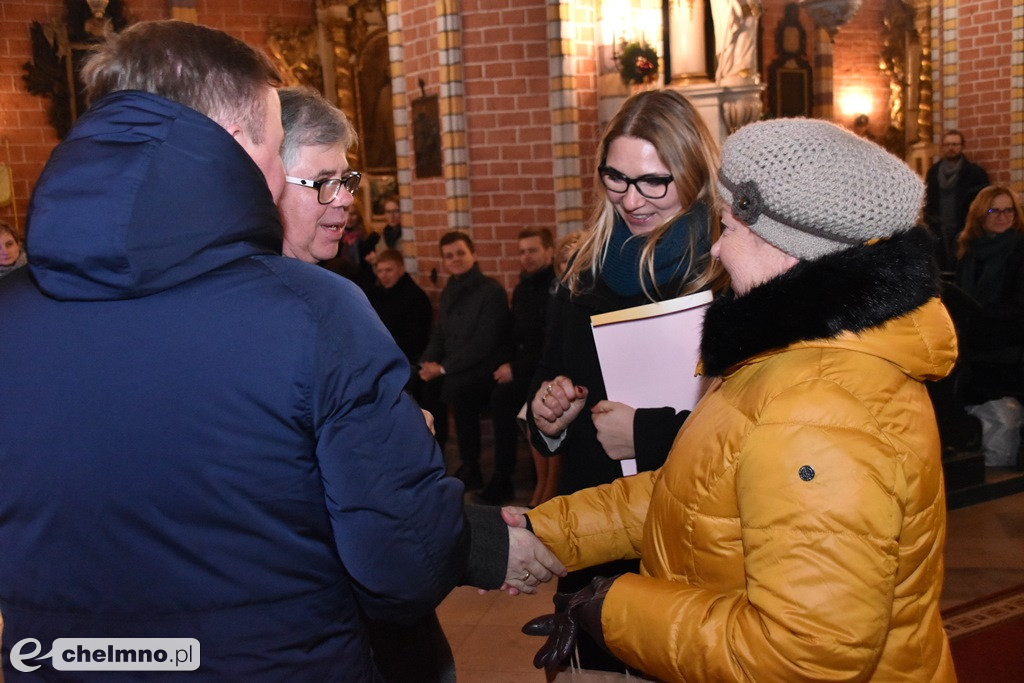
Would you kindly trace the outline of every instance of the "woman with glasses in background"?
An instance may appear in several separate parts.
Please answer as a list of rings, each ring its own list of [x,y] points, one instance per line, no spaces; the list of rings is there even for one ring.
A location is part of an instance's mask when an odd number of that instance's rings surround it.
[[[947,288],[945,296],[956,324],[961,347],[959,395],[967,404],[976,404],[1010,395],[1024,397],[1024,255],[1024,216],[1017,196],[1007,187],[992,185],[982,190],[970,205],[965,226],[958,239],[955,280],[957,289]]]
[[[534,381],[528,421],[533,442],[544,455],[557,452],[564,456],[558,490],[563,495],[621,477],[620,459],[636,457],[638,470],[652,470],[661,466],[687,413],[676,414],[672,408],[640,409],[607,400],[590,323],[591,316],[685,295],[709,287],[719,272],[708,253],[719,231],[713,209],[716,197],[712,173],[718,162],[718,147],[696,109],[676,90],[643,91],[629,98],[610,122],[598,146],[597,194],[599,201],[549,307],[544,353]],[[559,592],[574,592],[588,584],[592,576],[606,576],[636,570],[635,561],[598,566],[569,576],[559,581]],[[593,669],[621,669],[621,665],[596,644],[579,642],[582,666]]]

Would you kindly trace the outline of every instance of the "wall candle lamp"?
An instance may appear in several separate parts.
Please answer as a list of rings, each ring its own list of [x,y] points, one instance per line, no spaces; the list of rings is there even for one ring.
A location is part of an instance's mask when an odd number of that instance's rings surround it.
[[[852,118],[860,114],[869,115],[873,112],[873,104],[870,96],[864,88],[846,88],[841,91],[838,96],[838,103],[841,116],[848,118]]]

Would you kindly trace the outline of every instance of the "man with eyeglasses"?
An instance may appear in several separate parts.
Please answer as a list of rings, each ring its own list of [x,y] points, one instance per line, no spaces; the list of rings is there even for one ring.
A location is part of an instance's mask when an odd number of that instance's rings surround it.
[[[337,253],[347,221],[359,213],[351,209],[362,174],[348,168],[347,153],[357,137],[346,116],[315,90],[305,87],[279,88],[284,136],[281,153],[285,171],[285,186],[278,203],[283,225],[283,255],[312,264],[333,259]],[[398,617],[368,620],[368,634],[376,665],[386,683],[448,683],[455,680],[454,657],[434,611],[411,623]],[[482,508],[469,507],[467,520],[478,543],[487,535],[489,542],[498,538]],[[474,567],[493,567],[497,554],[490,550],[471,549],[468,561]],[[397,422],[377,425],[378,430],[410,428]],[[353,354],[350,359],[361,364],[366,360]],[[381,491],[382,495],[393,497],[396,491]],[[430,307],[426,300],[429,333]],[[376,457],[389,457],[383,450]]]
[[[382,231],[383,236],[387,248],[394,249],[401,249],[401,245],[403,229],[401,222],[401,214],[400,205],[397,198],[389,197],[384,201],[383,206],[386,224]]]
[[[312,89],[299,87],[279,89],[285,136],[281,151],[286,183],[278,203],[283,226],[283,255],[313,264],[336,258],[343,237],[349,211],[360,183],[361,174],[348,168],[347,153],[355,141],[355,131],[344,114]]]
[[[937,252],[940,268],[944,273],[951,274],[955,267],[956,260],[955,255],[957,238],[964,227],[968,210],[971,203],[980,191],[990,183],[987,173],[982,167],[967,160],[963,153],[965,141],[959,130],[949,130],[942,137],[942,158],[929,169],[926,179],[927,186],[924,217],[931,231],[938,241]]]

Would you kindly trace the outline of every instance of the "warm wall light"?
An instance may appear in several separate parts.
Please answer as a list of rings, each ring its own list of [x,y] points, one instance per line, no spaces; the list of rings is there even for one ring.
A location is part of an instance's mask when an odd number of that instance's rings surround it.
[[[602,39],[602,45],[613,46],[623,39],[626,32],[629,28],[629,21],[632,10],[630,0],[602,0],[600,7],[600,16]]]
[[[837,98],[840,113],[843,118],[851,118],[857,115],[862,114],[870,115],[873,110],[872,100],[866,90],[859,88],[849,88],[840,92]]]
[[[662,14],[661,3],[653,0],[601,0],[600,7],[601,44],[607,46],[618,46],[623,42],[639,41],[653,44],[661,42],[662,22]]]

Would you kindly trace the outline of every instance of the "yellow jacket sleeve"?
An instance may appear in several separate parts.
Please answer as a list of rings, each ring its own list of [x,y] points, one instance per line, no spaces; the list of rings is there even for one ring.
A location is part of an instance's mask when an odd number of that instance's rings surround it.
[[[535,534],[571,571],[615,560],[638,558],[643,528],[653,486],[659,473],[648,471],[607,484],[580,491],[570,495],[557,497],[533,509],[528,515]]]

